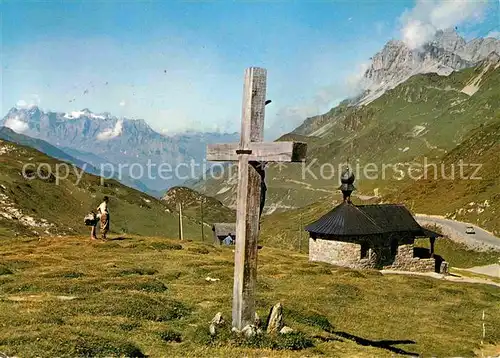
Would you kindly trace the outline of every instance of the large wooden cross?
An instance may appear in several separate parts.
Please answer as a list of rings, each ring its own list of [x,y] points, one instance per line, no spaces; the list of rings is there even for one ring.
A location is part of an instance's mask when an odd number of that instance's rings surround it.
[[[268,162],[299,162],[304,160],[307,147],[305,143],[295,142],[275,142],[267,143],[263,142],[264,117],[266,100],[266,69],[252,67],[245,70],[245,73],[240,143],[207,145],[207,161],[238,161],[237,217],[232,316],[232,326],[240,330],[247,325],[253,324],[255,317],[255,292],[257,268],[257,257],[260,214],[265,197],[265,191],[262,191],[264,182],[264,164]]]

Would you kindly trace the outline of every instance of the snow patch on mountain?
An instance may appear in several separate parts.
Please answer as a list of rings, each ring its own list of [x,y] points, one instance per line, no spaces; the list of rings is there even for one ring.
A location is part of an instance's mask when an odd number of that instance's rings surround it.
[[[67,119],[77,119],[83,116],[85,116],[89,118],[98,119],[105,119],[108,117],[102,114],[96,114],[87,109],[84,109],[79,111],[74,111],[66,113],[65,113],[63,117]]]

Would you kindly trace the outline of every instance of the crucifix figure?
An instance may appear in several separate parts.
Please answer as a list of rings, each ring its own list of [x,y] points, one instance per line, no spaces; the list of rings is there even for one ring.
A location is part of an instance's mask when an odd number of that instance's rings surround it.
[[[237,218],[232,315],[232,326],[240,330],[247,325],[253,324],[255,316],[255,292],[257,268],[257,259],[259,224],[265,198],[265,185],[264,181],[265,165],[269,162],[299,162],[304,161],[307,147],[305,143],[297,142],[263,142],[264,117],[266,101],[266,69],[252,67],[245,70],[241,131],[240,143],[222,144],[207,145],[207,161],[238,161]]]

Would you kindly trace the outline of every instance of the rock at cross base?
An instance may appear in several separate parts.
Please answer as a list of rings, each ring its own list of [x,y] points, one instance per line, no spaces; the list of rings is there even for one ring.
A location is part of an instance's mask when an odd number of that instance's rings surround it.
[[[280,330],[280,334],[285,334],[292,333],[294,330],[291,328],[287,326],[285,326]]]
[[[273,306],[270,312],[267,322],[267,333],[276,333],[280,331],[283,327],[284,326],[283,319],[283,307],[281,303],[278,303],[274,306]]]
[[[215,336],[217,328],[225,323],[224,318],[223,320],[222,313],[220,312],[218,312],[214,317],[211,322],[209,328],[210,334]]]
[[[256,311],[255,314],[254,325],[259,328],[261,327],[262,323],[260,318],[258,314],[257,313]]]
[[[448,262],[444,261],[443,261],[440,266],[440,272],[441,274],[448,275],[449,273],[449,266]]]
[[[241,331],[242,334],[247,338],[249,338],[261,333],[263,332],[254,325],[246,325]]]

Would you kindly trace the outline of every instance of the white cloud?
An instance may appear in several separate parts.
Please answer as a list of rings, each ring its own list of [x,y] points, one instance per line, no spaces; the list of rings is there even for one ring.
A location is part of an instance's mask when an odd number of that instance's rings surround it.
[[[29,101],[27,101],[23,99],[18,100],[16,103],[16,107],[21,108],[29,108],[40,105],[40,101],[41,103],[40,96],[36,94],[32,94],[28,97],[30,97]]]
[[[28,104],[25,100],[21,99],[22,100],[17,101],[16,106],[20,108],[24,108],[28,106]]]
[[[119,105],[123,107],[124,106],[126,105],[126,101],[125,100],[121,100],[123,101],[120,101]]]
[[[500,31],[492,31],[486,35],[487,39],[489,37],[493,38],[500,39]]]
[[[106,129],[102,132],[97,135],[97,139],[100,140],[109,140],[117,137],[121,135],[123,131],[123,121],[119,120],[115,124],[114,128],[110,128]]]
[[[437,30],[444,30],[458,25],[474,23],[480,22],[488,5],[487,0],[475,0],[471,1],[465,0],[418,0],[414,8],[410,10],[405,11],[400,18],[401,25],[401,36],[403,41],[411,48],[417,48],[421,46],[432,39]]]
[[[346,82],[348,90],[348,95],[354,95],[359,93],[369,85],[369,84],[365,82],[366,80],[364,76],[366,72],[370,67],[370,63],[360,63],[355,71],[347,77]]]
[[[36,106],[40,105],[41,101],[40,96],[37,94],[32,94],[31,96],[32,98],[30,102],[31,102],[30,104],[31,106],[35,106],[36,104]]]
[[[4,124],[6,128],[7,127],[18,133],[22,133],[28,130],[29,128],[28,124],[21,119],[17,116],[13,116],[15,117],[8,118]]]

